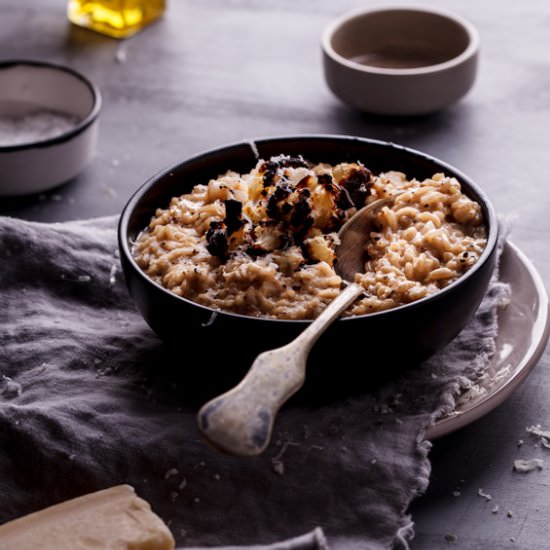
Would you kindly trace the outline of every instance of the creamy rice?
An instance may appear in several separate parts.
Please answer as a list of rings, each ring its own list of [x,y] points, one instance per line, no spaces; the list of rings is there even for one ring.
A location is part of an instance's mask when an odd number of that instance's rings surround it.
[[[210,307],[248,315],[293,319],[315,318],[341,290],[342,281],[334,269],[338,230],[359,208],[379,198],[393,197],[393,203],[379,212],[365,252],[365,273],[356,275],[356,282],[365,287],[365,296],[357,300],[346,314],[358,315],[387,309],[411,302],[436,292],[458,278],[477,261],[486,243],[486,233],[479,204],[464,195],[457,180],[439,173],[424,181],[408,180],[404,173],[390,172],[374,175],[362,163],[311,164],[300,157],[282,156],[260,161],[250,173],[242,174],[230,171],[208,182],[195,185],[190,193],[173,198],[166,209],[158,209],[147,228],[140,234],[133,248],[133,254],[140,267],[154,280],[176,294]]]

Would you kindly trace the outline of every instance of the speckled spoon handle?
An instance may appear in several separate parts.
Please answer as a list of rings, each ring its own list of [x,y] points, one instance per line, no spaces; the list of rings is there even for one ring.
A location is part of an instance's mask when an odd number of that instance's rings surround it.
[[[261,353],[255,360],[246,376],[236,387],[206,403],[198,413],[199,428],[210,443],[217,448],[228,453],[241,456],[259,455],[266,447],[270,441],[273,424],[277,413],[282,404],[296,392],[304,383],[306,362],[309,351],[318,338],[326,329],[364,290],[360,285],[351,282],[328,307],[294,340],[285,346]]]

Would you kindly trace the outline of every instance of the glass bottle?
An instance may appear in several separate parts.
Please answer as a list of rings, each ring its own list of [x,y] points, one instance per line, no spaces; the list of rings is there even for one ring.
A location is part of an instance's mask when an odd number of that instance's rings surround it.
[[[69,20],[74,24],[117,38],[125,38],[131,36],[139,31],[144,27],[160,17],[166,9],[166,0],[69,0],[67,12]]]

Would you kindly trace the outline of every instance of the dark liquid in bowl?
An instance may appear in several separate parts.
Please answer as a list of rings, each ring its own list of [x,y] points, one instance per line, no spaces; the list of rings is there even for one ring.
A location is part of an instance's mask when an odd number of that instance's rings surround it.
[[[406,47],[392,47],[368,52],[351,58],[351,61],[367,66],[383,68],[400,69],[406,69],[430,66],[438,64],[448,60],[448,56],[427,47],[418,47],[414,48]]]

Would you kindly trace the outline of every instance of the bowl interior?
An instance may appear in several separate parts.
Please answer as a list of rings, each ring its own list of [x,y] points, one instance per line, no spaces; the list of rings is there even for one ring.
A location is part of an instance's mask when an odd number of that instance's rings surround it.
[[[46,109],[67,114],[82,120],[92,113],[96,104],[96,96],[88,82],[71,71],[53,66],[29,63],[10,63],[0,66],[0,115],[23,116],[38,109]]]
[[[395,9],[364,12],[346,19],[335,28],[330,39],[330,44],[335,52],[346,59],[362,65],[392,69],[406,69],[436,65],[457,57],[467,49],[471,40],[469,32],[459,21],[440,13],[410,9]]]
[[[495,244],[497,229],[496,217],[488,199],[478,187],[466,176],[451,166],[425,154],[390,143],[343,136],[301,136],[275,138],[235,144],[201,154],[159,174],[143,185],[128,202],[121,217],[122,243],[125,253],[136,269],[141,271],[131,256],[132,243],[147,225],[157,209],[167,207],[172,197],[189,192],[194,185],[207,182],[230,170],[247,173],[255,166],[259,158],[264,159],[279,155],[301,155],[307,160],[315,163],[324,162],[335,164],[341,162],[361,162],[375,173],[393,170],[404,172],[408,177],[420,179],[429,178],[439,171],[455,177],[461,182],[464,192],[470,197],[480,203],[488,229],[487,253]],[[407,307],[416,307],[414,302]],[[186,300],[175,295],[175,299]],[[483,254],[478,263],[484,260]],[[345,322],[346,318],[338,321]]]

